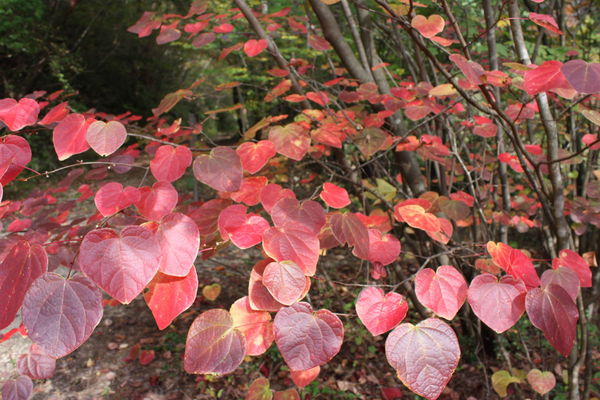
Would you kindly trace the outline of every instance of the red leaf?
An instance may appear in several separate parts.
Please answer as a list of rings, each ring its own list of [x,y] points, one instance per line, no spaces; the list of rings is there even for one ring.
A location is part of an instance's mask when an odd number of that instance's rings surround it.
[[[397,326],[406,316],[408,309],[408,305],[403,296],[394,292],[390,292],[385,295],[382,289],[375,287],[369,287],[362,290],[357,298],[356,309],[359,318],[373,336],[381,335]]]
[[[0,265],[0,312],[0,329],[3,329],[11,324],[22,304],[28,290],[36,279],[43,275],[47,271],[48,263],[48,259],[45,251],[43,247],[37,244],[32,244],[25,240],[16,240],[8,250]]]
[[[22,315],[24,324],[32,341],[41,347],[49,356],[60,358],[72,352],[88,339],[102,318],[103,312],[101,292],[90,280],[82,276],[76,276],[66,280],[62,277],[53,273],[46,273],[35,282],[27,293],[23,305]]]
[[[233,320],[233,327],[243,333],[246,341],[246,355],[253,356],[257,356],[263,354],[271,345],[274,339],[273,328],[269,312],[252,310],[247,295],[233,303],[230,309],[230,313]]]
[[[6,125],[10,131],[20,131],[23,127],[36,124],[40,108],[39,104],[35,100],[28,98],[23,98],[19,100],[19,102],[11,98],[7,98],[0,100],[0,121]]]
[[[369,239],[369,252],[368,261],[379,264],[383,266],[389,265],[397,259],[401,250],[401,245],[399,240],[394,236],[390,234],[382,234],[378,229],[368,229]]]
[[[275,391],[274,394],[273,400],[301,400],[301,398],[299,394],[296,389],[291,388],[283,391]]]
[[[232,149],[223,146],[212,149],[209,155],[200,155],[194,160],[193,167],[194,176],[201,182],[218,191],[231,192],[239,190],[242,184],[243,172],[241,161],[237,153]]]
[[[582,60],[572,60],[562,65],[561,70],[565,77],[572,87],[580,93],[587,94],[594,94],[600,92],[600,63],[588,63]]]
[[[537,369],[533,369],[528,372],[527,376],[527,380],[534,390],[542,396],[549,392],[554,388],[556,384],[556,380],[552,372],[549,371],[543,372]]]
[[[411,227],[430,232],[440,232],[441,226],[438,218],[433,214],[426,212],[422,206],[415,204],[409,204],[405,205],[399,202],[394,208],[394,216],[398,221],[407,223]]]
[[[558,268],[559,266],[563,266],[572,270],[576,273],[579,278],[581,288],[582,287],[592,287],[592,273],[589,264],[585,260],[585,259],[575,252],[568,249],[560,250],[559,257],[554,264],[553,261],[553,268]]]
[[[550,284],[549,286],[541,288],[534,288],[527,293],[525,306],[529,318],[534,326],[541,330],[546,338],[553,347],[566,357],[569,355],[576,336],[576,327],[579,316],[578,310],[575,303],[568,293],[561,287],[555,284]]]
[[[536,24],[545,28],[551,31],[560,35],[564,33],[559,29],[558,25],[555,20],[551,15],[539,14],[531,12],[527,18]]]
[[[171,276],[158,272],[154,278],[148,285],[148,291],[144,293],[144,298],[153,315],[159,329],[162,330],[169,326],[174,319],[193,304],[196,298],[198,287],[198,280],[197,273],[195,268],[191,268],[186,277],[179,277]]]
[[[142,350],[140,353],[139,357],[139,361],[140,365],[144,366],[149,364],[154,360],[155,356],[155,351],[153,350]]]
[[[150,168],[153,176],[159,181],[163,181],[172,182],[177,180],[183,176],[186,170],[192,164],[192,153],[187,146],[177,146],[163,145],[158,148],[155,153],[153,159],[150,163]]]
[[[524,82],[523,86],[526,92],[530,95],[534,95],[542,92],[546,92],[555,89],[570,89],[571,87],[568,81],[566,80],[561,68],[564,65],[558,61],[546,61],[535,69],[531,69],[525,72],[524,77]]]
[[[257,176],[255,177],[248,177],[243,179],[241,187],[239,191],[235,192],[231,192],[230,196],[232,200],[238,202],[242,202],[250,206],[257,205],[260,201],[260,195],[263,189],[268,183],[268,179],[263,176]]]
[[[181,31],[172,27],[162,25],[159,34],[156,38],[157,45],[162,45],[171,42],[175,41],[181,37]]]
[[[160,256],[159,271],[168,275],[183,277],[187,276],[198,254],[200,244],[200,240],[198,228],[196,224],[192,219],[185,215],[180,213],[171,213],[162,218],[156,232],[156,237],[160,246]]]
[[[262,169],[267,162],[276,154],[275,146],[270,140],[262,140],[256,143],[252,142],[246,142],[242,144],[236,149],[236,153],[239,155],[243,168],[251,174],[255,173]]]
[[[541,277],[541,283],[542,287],[546,287],[551,284],[555,284],[563,288],[570,296],[575,303],[580,291],[580,283],[579,278],[573,270],[565,267],[559,267],[556,269],[549,269],[544,272]]]
[[[17,370],[19,374],[28,376],[33,379],[49,379],[54,375],[56,364],[56,360],[49,356],[39,349],[38,351],[34,351],[37,346],[32,345],[29,353],[20,355],[17,359]]]
[[[445,21],[440,15],[434,14],[427,17],[421,15],[417,15],[412,19],[411,24],[412,27],[420,32],[423,36],[427,38],[431,38],[441,32],[442,32],[445,26]]]
[[[467,297],[467,285],[465,280],[461,273],[452,266],[448,265],[439,266],[436,272],[430,268],[425,268],[418,272],[415,278],[415,292],[420,302],[424,305],[432,310],[437,314],[449,320],[452,320],[463,304]]]
[[[137,34],[139,38],[142,38],[150,35],[154,29],[160,28],[161,22],[158,20],[153,20],[155,13],[146,11],[135,24],[127,29],[127,31],[133,33]]]
[[[235,29],[234,26],[228,23],[224,23],[214,27],[214,29],[213,29],[215,33],[229,33],[233,31]]]
[[[267,220],[262,217],[252,213],[246,214],[247,207],[241,205],[232,205],[222,210],[219,216],[218,224],[221,237],[225,240],[231,240],[237,246],[242,249],[250,248],[262,241],[263,234],[270,226]]]
[[[301,302],[288,307],[283,308],[277,312],[274,321],[275,340],[285,362],[291,370],[305,370],[328,363],[339,351],[343,342],[344,330],[343,325],[337,316],[325,309],[314,312],[312,308],[308,303]]]
[[[266,259],[260,261],[255,264],[251,272],[250,276],[248,294],[249,304],[252,309],[259,311],[269,311],[276,312],[284,305],[276,301],[262,282],[262,276],[267,265],[274,261],[270,259]]]
[[[72,156],[72,155],[84,152],[90,148],[90,146],[86,139],[86,133],[90,125],[95,121],[92,117],[86,120],[84,116],[80,114],[69,114],[53,129],[53,142],[56,153],[60,161],[62,161]]]
[[[324,51],[328,50],[332,48],[328,41],[325,39],[317,35],[311,34],[308,38],[308,45],[312,48],[319,51]]]
[[[346,190],[334,184],[327,182],[323,183],[323,189],[320,195],[321,199],[329,206],[335,208],[341,208],[345,207],[351,203],[350,199]]]
[[[441,230],[438,232],[425,231],[427,235],[433,239],[442,243],[447,244],[451,238],[453,233],[453,227],[452,223],[448,220],[444,218],[437,218],[440,224]]]
[[[269,184],[265,186],[261,192],[260,197],[263,208],[269,213],[270,213],[275,204],[282,198],[287,198],[296,199],[295,193],[289,189],[282,189],[281,185],[275,184]]]
[[[347,213],[345,214],[333,214],[331,217],[330,223],[332,231],[336,239],[342,244],[348,243],[347,244],[354,247],[353,254],[362,259],[369,260],[369,255],[370,243],[368,230],[356,215],[352,213]]]
[[[195,37],[193,41],[192,42],[192,46],[196,48],[199,48],[208,44],[212,43],[216,38],[216,36],[214,32],[205,32]]]
[[[16,379],[13,379],[5,381],[2,387],[2,399],[7,400],[26,400],[30,398],[33,390],[33,383],[28,376],[20,376]]]
[[[84,237],[80,249],[79,262],[81,270],[101,288],[121,303],[130,303],[152,279],[158,270],[160,258],[160,246],[154,233],[145,228],[137,226],[127,226],[119,233],[111,229],[106,228],[93,230]]]
[[[140,192],[137,188],[129,186],[125,188],[118,182],[109,182],[102,186],[96,193],[94,200],[96,206],[99,212],[105,217],[113,215],[140,200]]]
[[[303,388],[309,384],[317,378],[320,372],[320,366],[318,366],[305,370],[301,370],[297,371],[291,370],[290,373],[292,380],[297,387]]]
[[[28,141],[22,137],[15,135],[7,135],[0,138],[0,184],[5,186],[17,176],[31,160],[31,150]]]
[[[319,256],[319,241],[315,233],[307,231],[304,226],[297,227],[292,224],[283,227],[272,227],[265,231],[263,235],[263,249],[268,256],[278,261],[294,261],[302,270],[306,276],[314,276]]]
[[[396,370],[400,379],[413,392],[430,400],[434,400],[438,398],[446,386],[458,364],[460,356],[460,347],[455,334],[451,327],[440,319],[429,318],[416,325],[405,323],[401,324],[388,335],[385,345],[387,360]]]
[[[495,243],[491,241],[487,243],[487,249],[496,265],[514,277],[523,280],[528,289],[540,286],[540,281],[531,259],[522,252],[503,243]]]
[[[525,297],[527,290],[524,284],[520,279],[516,279],[511,276],[504,276],[498,281],[497,276],[485,273],[474,278],[471,283],[468,290],[468,301],[473,311],[478,318],[496,332],[501,333],[509,329],[516,324],[521,317],[525,310]]]
[[[248,57],[253,57],[263,52],[268,46],[268,41],[264,39],[256,40],[252,39],[247,41],[244,45],[243,49]]]
[[[297,229],[303,228],[307,231],[317,235],[326,221],[325,213],[322,206],[317,202],[310,200],[306,200],[300,203],[294,198],[282,198],[272,208],[270,213],[275,226],[281,227],[292,226]]]
[[[310,285],[310,279],[305,276],[301,268],[291,261],[284,261],[280,262],[272,262],[267,265],[262,275],[262,280],[263,284],[276,301],[284,305],[291,305],[304,297],[306,285]]]
[[[300,161],[309,150],[311,140],[307,130],[303,125],[296,123],[292,123],[285,126],[275,126],[270,129],[268,138],[274,145],[277,152],[287,157],[296,161]]]
[[[244,336],[239,330],[234,328],[233,319],[228,311],[220,309],[212,309],[201,314],[193,321],[187,336],[184,357],[184,368],[186,372],[196,374],[226,374],[235,370],[241,363],[246,353],[246,344]]]
[[[461,71],[464,74],[471,84],[476,85],[481,85],[485,83],[481,79],[485,72],[481,65],[475,62],[467,60],[465,57],[459,54],[453,54],[448,57]]]
[[[321,91],[317,92],[307,92],[306,94],[306,98],[324,107],[330,102],[330,100],[327,94],[327,92]]]
[[[86,133],[86,139],[91,148],[97,153],[102,156],[107,156],[113,153],[121,147],[127,138],[127,132],[123,124],[117,121],[111,121],[107,123],[100,121],[95,121],[88,126]]]
[[[177,204],[178,200],[178,193],[171,183],[162,181],[164,182],[156,182],[151,188],[147,187],[140,188],[140,200],[134,204],[141,215],[153,221],[158,221],[171,212]]]

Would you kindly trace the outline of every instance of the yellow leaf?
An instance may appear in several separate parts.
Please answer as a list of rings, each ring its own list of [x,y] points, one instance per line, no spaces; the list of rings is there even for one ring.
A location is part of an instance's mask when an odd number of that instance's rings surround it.
[[[327,5],[332,5],[337,3],[341,0],[321,0],[321,2]]]
[[[491,378],[492,380],[492,384],[493,388],[500,397],[507,397],[507,388],[510,383],[520,383],[519,379],[511,375],[508,371],[504,370],[499,370],[494,373]]]
[[[457,93],[456,89],[450,84],[448,83],[444,83],[446,84],[441,84],[429,90],[429,95],[437,97],[453,95]]]
[[[217,283],[216,283],[202,287],[202,294],[207,300],[212,301],[216,300],[220,294],[221,290],[221,286]]]

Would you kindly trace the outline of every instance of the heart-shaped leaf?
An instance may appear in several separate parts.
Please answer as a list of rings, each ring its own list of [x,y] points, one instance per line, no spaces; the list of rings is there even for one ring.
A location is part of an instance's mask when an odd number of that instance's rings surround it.
[[[233,327],[243,333],[246,340],[246,354],[252,356],[256,356],[264,353],[271,345],[274,339],[273,326],[269,312],[252,310],[247,295],[233,303],[230,309],[230,313],[233,320]]]
[[[394,216],[398,221],[407,223],[411,227],[430,232],[438,232],[441,228],[439,220],[434,214],[425,211],[425,210],[422,206],[415,204],[409,204],[405,205],[401,203],[394,206]]]
[[[295,161],[300,161],[309,150],[311,140],[307,128],[298,123],[292,123],[285,126],[275,126],[270,129],[268,138],[274,145],[277,152]]]
[[[335,208],[341,208],[345,207],[351,203],[350,199],[346,190],[334,184],[327,182],[323,183],[323,189],[320,194],[320,198],[329,206]]]
[[[397,372],[399,377],[408,388],[417,394],[430,400],[434,400],[438,398],[447,384],[458,364],[461,352],[457,338],[451,327],[440,319],[434,318],[429,318],[416,325],[404,323],[395,328],[388,336],[385,345],[387,360]]]
[[[223,240],[230,240],[239,248],[244,249],[252,247],[261,242],[265,231],[270,227],[269,222],[262,217],[252,213],[246,214],[247,207],[239,204],[228,206],[221,212],[218,221],[219,231]]]
[[[105,217],[113,215],[122,210],[134,204],[140,200],[141,196],[139,189],[134,187],[128,186],[124,188],[121,183],[115,182],[110,182],[103,185],[96,193],[94,200],[97,209]]]
[[[263,207],[268,213],[271,213],[272,209],[276,203],[280,200],[284,198],[296,199],[295,193],[289,189],[283,189],[280,185],[276,184],[269,184],[263,188],[260,195],[260,200]]]
[[[252,142],[246,142],[237,147],[236,152],[239,156],[244,170],[245,170],[251,174],[255,173],[262,169],[267,162],[276,154],[275,146],[270,140],[262,140],[256,143]]]
[[[160,246],[154,233],[145,228],[137,226],[126,226],[120,233],[108,228],[92,230],[84,237],[80,249],[79,262],[81,270],[101,288],[121,303],[130,303],[152,279],[158,270],[160,259]]]
[[[411,22],[411,26],[420,32],[423,36],[427,38],[431,38],[444,30],[445,22],[441,15],[433,14],[428,17],[421,15],[417,15],[413,18]]]
[[[463,304],[467,297],[467,285],[465,280],[461,273],[452,266],[448,265],[439,266],[436,272],[430,268],[425,268],[418,272],[415,278],[415,292],[420,302],[424,305],[432,310],[437,314],[449,320],[453,319],[456,314]]]
[[[508,396],[507,390],[508,386],[512,383],[519,383],[522,381],[516,377],[511,375],[509,371],[503,370],[499,370],[494,373],[491,378],[492,382],[492,386],[493,388],[499,396],[504,397]]]
[[[199,374],[226,374],[235,370],[241,363],[246,353],[246,343],[243,333],[233,327],[233,319],[228,311],[220,309],[207,310],[198,316],[191,325],[187,337],[184,356],[184,368],[188,373]]]
[[[343,325],[337,316],[325,309],[314,312],[309,303],[299,302],[289,307],[285,307],[278,311],[274,320],[275,341],[286,363],[291,370],[305,370],[328,363],[339,351],[343,342],[344,330]]]
[[[33,389],[33,383],[28,376],[20,376],[16,379],[8,380],[3,384],[1,393],[4,400],[28,400],[31,396]]]
[[[524,284],[521,280],[508,275],[501,278],[500,280],[494,275],[485,273],[477,276],[472,280],[468,290],[468,301],[473,311],[478,318],[492,329],[498,333],[502,333],[515,325],[525,311],[525,298],[527,290]]]
[[[528,94],[532,96],[541,92],[546,92],[553,89],[570,89],[571,86],[565,77],[562,71],[563,64],[561,62],[552,60],[554,61],[546,61],[534,69],[531,69],[525,72],[524,77],[524,82],[523,87]]]
[[[556,384],[556,380],[554,375],[552,372],[548,371],[543,372],[538,369],[533,369],[528,372],[527,376],[527,380],[534,390],[541,395],[544,395],[549,392],[554,388]]]
[[[362,290],[359,295],[356,304],[356,310],[359,318],[373,336],[381,335],[397,326],[405,317],[408,310],[408,305],[403,296],[394,292],[390,292],[384,295],[383,289],[375,287],[369,287]]]
[[[320,366],[316,366],[307,370],[301,370],[297,371],[291,370],[290,373],[292,380],[297,387],[303,388],[307,386],[317,378],[320,372]]]
[[[262,280],[264,285],[275,300],[285,305],[290,305],[300,300],[303,296],[306,287],[310,282],[309,278],[305,277],[304,272],[294,263],[290,261],[284,261],[280,262],[273,262],[267,265],[262,275]]]
[[[14,179],[24,168],[31,160],[32,153],[28,141],[22,137],[15,135],[7,135],[0,138],[0,184],[5,185]]]
[[[89,127],[95,120],[92,118],[86,119],[82,114],[69,114],[53,129],[53,142],[56,153],[60,161],[62,161],[72,156],[72,155],[81,153],[91,148],[86,139],[86,133]]]
[[[401,245],[399,240],[394,236],[390,234],[382,234],[378,229],[368,229],[369,237],[369,252],[368,261],[375,264],[379,264],[382,266],[388,265],[397,260],[401,250]]]
[[[342,244],[348,243],[347,244],[354,247],[353,253],[358,257],[365,260],[369,259],[369,251],[370,247],[369,234],[368,230],[360,220],[354,213],[346,213],[344,214],[335,214],[331,215],[330,222],[332,232],[336,239]]]
[[[230,195],[231,199],[238,203],[242,202],[250,206],[257,205],[260,201],[260,195],[263,189],[268,183],[268,179],[263,176],[255,176],[253,177],[248,177],[243,179],[242,184],[240,190],[236,192],[232,192]]]
[[[185,215],[180,213],[171,213],[162,218],[156,232],[156,237],[160,246],[160,257],[159,270],[163,273],[169,275],[182,277],[186,276],[192,267],[197,256],[200,244],[200,238],[198,229],[196,224],[192,219]]]
[[[243,175],[243,171],[241,161],[239,156],[233,149],[221,146],[211,150],[210,154],[206,154],[196,157],[193,164],[193,171],[196,179],[205,184],[218,191],[231,192],[239,190],[241,186]]]
[[[556,269],[549,269],[544,272],[541,277],[541,283],[542,287],[546,287],[551,284],[556,284],[560,286],[570,295],[575,303],[580,291],[580,283],[579,278],[573,270],[565,267],[560,267]]]
[[[243,49],[248,57],[253,57],[259,54],[265,50],[268,46],[267,40],[263,39],[258,40],[250,39],[244,45]]]
[[[201,235],[206,236],[215,232],[218,228],[218,219],[221,211],[231,205],[231,201],[226,199],[213,199],[203,203],[199,208],[192,208],[188,214],[196,223]]]
[[[527,293],[525,306],[528,316],[534,326],[541,330],[546,338],[553,347],[566,357],[569,355],[575,339],[576,333],[576,326],[579,315],[576,304],[566,290],[555,284],[551,284],[546,287],[532,289]]]
[[[572,60],[562,65],[561,70],[565,77],[572,87],[580,93],[587,94],[600,93],[600,63],[588,63],[582,60]]]
[[[271,210],[270,214],[275,225],[279,227],[292,226],[297,228],[304,227],[306,231],[310,232],[317,235],[326,221],[325,213],[323,207],[317,202],[310,200],[306,200],[300,203],[294,198],[283,198],[276,203]]]
[[[23,127],[35,124],[40,110],[40,106],[35,100],[28,98],[23,98],[17,101],[11,98],[7,98],[0,100],[0,121],[6,125],[10,131],[20,131]]]
[[[97,153],[102,156],[107,156],[113,153],[121,147],[127,138],[127,133],[126,129],[120,121],[111,121],[107,123],[100,121],[95,121],[88,126],[86,133],[86,139],[91,148]]]
[[[183,176],[186,170],[192,164],[192,153],[187,146],[177,146],[165,145],[159,147],[156,151],[153,159],[150,163],[150,169],[154,177],[159,181],[174,182]]]
[[[43,275],[47,271],[48,263],[48,257],[43,247],[38,244],[32,244],[26,240],[17,240],[9,249],[5,250],[6,254],[0,264],[0,330],[11,324],[23,302],[25,296],[28,290],[36,279]]]
[[[319,240],[317,236],[311,232],[307,231],[304,226],[296,227],[291,224],[283,228],[277,227],[272,227],[265,231],[263,235],[263,248],[266,254],[277,261],[284,261],[288,260],[297,264],[302,270],[306,276],[313,276],[316,271],[316,267],[319,256]]]
[[[162,330],[169,326],[174,319],[193,304],[196,298],[198,287],[198,280],[197,273],[195,268],[191,268],[186,277],[181,277],[171,276],[158,272],[154,278],[148,285],[148,291],[144,293],[144,298],[153,315],[159,329]]]
[[[251,383],[245,398],[245,400],[273,400],[273,393],[270,388],[270,384],[268,378],[257,378]]]
[[[153,221],[159,221],[166,215],[172,212],[178,201],[178,193],[171,183],[162,181],[164,182],[156,182],[151,188],[147,187],[140,188],[140,200],[134,204],[141,215]]]
[[[29,353],[21,354],[17,359],[17,370],[19,374],[28,376],[32,379],[49,379],[54,375],[56,364],[56,359],[49,356],[35,345],[32,345]],[[34,351],[37,347],[39,351]]]
[[[76,276],[67,280],[55,273],[46,273],[35,282],[27,293],[23,305],[22,315],[24,324],[32,341],[38,345],[50,356],[60,358],[72,352],[88,339],[103,316],[102,296],[97,287],[88,279],[82,276]]]

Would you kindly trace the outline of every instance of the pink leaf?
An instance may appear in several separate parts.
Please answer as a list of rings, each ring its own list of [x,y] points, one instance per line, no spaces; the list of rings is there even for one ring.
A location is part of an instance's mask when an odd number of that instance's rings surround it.
[[[154,221],[158,221],[171,212],[177,204],[178,200],[178,193],[171,183],[162,181],[163,182],[156,182],[151,188],[143,187],[140,190],[140,200],[134,204],[142,216]]]
[[[107,123],[100,121],[95,121],[88,126],[86,134],[86,139],[91,148],[97,153],[102,156],[107,156],[113,153],[121,147],[127,138],[127,132],[123,124],[117,121],[111,121]]]
[[[24,168],[31,160],[31,149],[27,140],[22,137],[15,135],[6,135],[0,139],[0,184],[5,185],[14,179]]]
[[[244,45],[243,49],[248,57],[252,57],[256,56],[261,53],[267,48],[268,44],[267,40],[263,39],[258,40],[250,39]]]
[[[233,320],[233,324],[234,328],[242,332],[246,340],[246,354],[252,356],[257,356],[263,354],[271,345],[274,339],[273,327],[271,320],[271,315],[265,311],[256,311],[251,308],[248,297],[244,297],[234,302],[230,309],[230,313]]]
[[[218,224],[221,237],[226,240],[231,240],[237,246],[242,249],[250,248],[262,241],[263,234],[269,227],[269,222],[262,217],[252,213],[246,215],[246,207],[242,205],[231,205],[223,210],[219,215]]]
[[[282,228],[278,227],[271,227],[263,233],[263,249],[268,256],[278,261],[283,261],[287,260],[295,262],[303,271],[306,276],[314,276],[319,256],[319,241],[317,235],[308,231],[302,226],[296,227],[292,224]]]
[[[324,309],[314,312],[312,308],[308,303],[301,302],[288,307],[283,308],[275,315],[274,325],[275,340],[285,362],[291,370],[305,370],[325,364],[333,358],[339,351],[343,342],[344,328],[339,318],[329,311]]]
[[[50,379],[54,374],[57,360],[49,356],[40,350],[34,351],[37,346],[32,345],[29,353],[20,355],[17,359],[17,370],[19,374],[28,376],[32,379]]]
[[[289,306],[298,301],[303,297],[305,287],[307,286],[307,279],[302,270],[294,263],[290,261],[284,261],[280,262],[273,262],[267,265],[263,273],[262,280],[264,285],[271,294],[275,300],[282,304]]]
[[[200,243],[200,238],[198,228],[196,224],[192,219],[185,215],[180,213],[171,213],[162,218],[156,232],[156,237],[160,246],[160,254],[159,271],[168,275],[183,277],[187,276],[198,254]]]
[[[582,60],[572,60],[562,65],[561,70],[564,76],[574,89],[583,94],[594,94],[600,92],[600,63],[588,63]]]
[[[251,174],[255,173],[262,169],[267,162],[276,154],[275,146],[270,140],[263,140],[256,143],[250,142],[246,142],[240,145],[236,150],[236,151],[240,158],[243,168]]]
[[[411,26],[420,32],[423,36],[427,38],[431,38],[441,32],[442,32],[445,26],[445,21],[440,15],[434,14],[427,17],[421,15],[417,15],[413,18],[411,22]]]
[[[271,210],[270,214],[275,225],[280,227],[291,226],[297,229],[301,227],[316,235],[324,225],[326,220],[323,208],[319,203],[311,200],[306,200],[301,203],[294,198],[283,198],[278,201]]]
[[[231,192],[239,190],[241,186],[243,175],[242,165],[239,156],[234,150],[227,147],[217,147],[210,151],[210,155],[200,155],[194,160],[193,167],[194,176],[201,182],[218,191]]]
[[[401,324],[388,335],[385,345],[387,360],[394,368],[402,382],[413,392],[430,400],[434,400],[438,398],[446,386],[458,364],[461,352],[457,338],[451,327],[440,319],[429,318],[416,325],[405,323]]]
[[[467,297],[467,285],[465,280],[461,273],[456,270],[453,266],[447,265],[438,267],[437,272],[430,268],[425,268],[418,272],[415,278],[415,292],[420,302],[424,305],[432,310],[437,314],[449,320],[453,319],[456,314],[463,304]]]
[[[1,392],[3,400],[28,400],[32,394],[33,388],[33,383],[28,376],[20,376],[16,379],[8,380],[3,384]]]
[[[554,264],[553,262],[553,268],[560,266],[563,266],[572,270],[576,273],[579,278],[581,287],[592,287],[592,273],[589,264],[580,255],[573,251],[568,249],[560,250],[559,257]]]
[[[20,131],[23,127],[36,124],[40,108],[39,104],[35,100],[28,98],[22,98],[17,102],[11,98],[7,98],[0,100],[0,121],[6,125],[10,131]]]
[[[243,333],[234,327],[234,320],[228,311],[220,309],[212,309],[201,314],[193,321],[187,336],[184,358],[184,368],[186,372],[196,374],[226,374],[235,370],[241,363],[246,353],[246,342]]]
[[[335,208],[341,208],[345,207],[351,203],[350,199],[346,190],[334,184],[327,182],[323,183],[323,189],[320,195],[321,199],[329,206]]]
[[[373,336],[380,335],[396,327],[405,317],[408,310],[408,305],[403,296],[394,292],[390,292],[384,295],[383,289],[375,287],[369,287],[362,290],[359,295],[356,304],[356,310],[359,318]]]
[[[163,181],[172,182],[177,180],[183,176],[186,170],[192,164],[192,153],[187,146],[177,146],[163,145],[156,150],[154,157],[150,164],[150,168],[153,176],[159,181]]]
[[[102,318],[103,312],[101,292],[90,280],[82,276],[76,276],[66,280],[62,277],[53,273],[46,273],[36,281],[26,295],[23,306],[23,321],[33,342],[40,346],[49,356],[60,358],[72,352],[88,339]]]
[[[98,210],[105,217],[113,215],[140,200],[140,193],[138,189],[130,186],[124,188],[119,182],[109,182],[102,186],[96,193],[94,200],[96,206]]]
[[[525,310],[525,298],[527,291],[526,287],[522,281],[511,276],[503,276],[499,281],[496,276],[485,273],[474,278],[471,283],[468,290],[468,301],[473,311],[478,318],[496,332],[501,333],[509,329],[516,324],[521,317]]]
[[[90,146],[86,139],[86,133],[90,125],[95,121],[92,117],[86,120],[84,116],[80,114],[69,114],[53,129],[53,142],[56,153],[61,162],[75,154],[79,154],[88,150]]]
[[[93,230],[84,237],[80,248],[79,263],[82,271],[100,287],[121,303],[130,303],[152,279],[158,270],[160,258],[160,246],[154,233],[145,228],[137,226],[127,226],[119,233],[111,229],[106,228]]]

